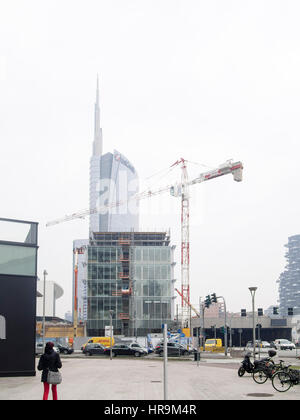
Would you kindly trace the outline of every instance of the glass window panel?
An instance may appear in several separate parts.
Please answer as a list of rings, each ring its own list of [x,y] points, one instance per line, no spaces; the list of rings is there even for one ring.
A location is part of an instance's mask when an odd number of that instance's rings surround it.
[[[160,248],[156,248],[155,251],[155,260],[156,262],[161,261],[160,250]]]
[[[155,279],[157,280],[161,279],[161,273],[160,266],[155,266]]]
[[[153,281],[149,281],[149,296],[153,296],[155,295],[154,292],[154,281],[152,280]]]
[[[93,282],[92,281],[91,288],[91,296],[93,296],[93,297],[97,295],[97,283]]]
[[[98,265],[97,270],[98,279],[102,279],[103,277],[103,266],[99,266]]]
[[[104,261],[104,252],[102,248],[98,248],[98,261],[99,263],[103,263]]]
[[[161,319],[161,303],[159,302],[155,302],[154,309],[155,307],[155,319]]]
[[[155,296],[161,296],[162,294],[162,285],[160,281],[156,281],[154,282],[155,288]]]
[[[93,282],[89,281],[87,283],[88,288],[87,292],[87,296],[92,296],[92,283]]]
[[[97,259],[97,248],[95,248],[93,247],[91,251],[91,257],[92,261],[95,261],[96,263]]]
[[[111,262],[116,262],[117,258],[117,250],[113,248],[111,250]]]
[[[109,283],[105,283],[104,286],[104,295],[106,296],[110,296],[111,292],[110,294],[110,285]]]
[[[110,255],[111,257],[110,253],[110,250],[108,249],[106,249],[104,256],[104,262],[110,262]]]
[[[154,250],[153,248],[149,248],[149,261],[153,262],[155,259],[154,254]]]
[[[89,306],[90,310],[90,314],[89,318],[92,319],[96,319],[97,317],[97,299],[90,299],[90,304]]]
[[[104,279],[110,279],[110,267],[105,266],[104,269]]]
[[[147,280],[149,279],[149,275],[148,266],[143,266],[143,280]]]
[[[162,318],[163,320],[168,318],[168,304],[166,303],[162,303]]]
[[[103,284],[100,282],[98,282],[98,295],[101,296],[103,295]]]
[[[37,244],[37,224],[31,223],[17,222],[13,220],[0,220],[0,239],[3,241],[15,242],[24,243],[35,245]]]
[[[146,248],[144,249],[143,250],[143,261],[148,261],[148,254],[149,256],[148,249]]]
[[[165,248],[162,248],[161,251],[161,261],[168,261],[168,252],[167,250],[169,249]]]
[[[136,291],[136,292],[138,296],[142,296],[143,294],[142,286],[142,282],[139,281],[135,283]]]
[[[141,266],[139,265],[138,264],[135,268],[135,278],[136,280],[140,280],[141,278]]]
[[[149,296],[149,288],[148,281],[143,281],[143,296]]]
[[[150,265],[149,268],[149,279],[153,279],[155,278],[154,275],[154,265]]]
[[[139,262],[141,261],[141,250],[140,248],[136,248],[135,251],[135,260]]]
[[[104,309],[103,299],[99,299],[98,302],[98,319],[102,319],[103,317],[103,307]]]
[[[92,265],[92,274],[91,278],[94,280],[97,279],[97,267],[96,265]]]
[[[3,274],[25,275],[36,276],[36,254],[37,250],[33,247],[28,247],[5,245],[0,245],[0,273]]]

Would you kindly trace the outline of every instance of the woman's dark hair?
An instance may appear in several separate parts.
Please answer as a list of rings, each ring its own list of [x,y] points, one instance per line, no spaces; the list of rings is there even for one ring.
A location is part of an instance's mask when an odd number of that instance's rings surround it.
[[[45,353],[51,353],[53,349],[54,345],[54,343],[52,342],[47,342],[45,348]]]

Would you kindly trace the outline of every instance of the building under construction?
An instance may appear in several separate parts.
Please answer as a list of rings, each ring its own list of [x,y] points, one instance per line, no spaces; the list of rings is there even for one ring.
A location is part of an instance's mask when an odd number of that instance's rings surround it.
[[[110,310],[113,310],[112,321],[114,334],[129,336],[144,336],[149,333],[161,332],[162,324],[166,323],[170,325],[174,318],[174,251],[175,247],[170,245],[170,235],[166,232],[102,232],[93,234],[88,247],[88,265],[87,292],[88,312],[86,328],[88,336],[104,336],[105,328],[110,325]]]

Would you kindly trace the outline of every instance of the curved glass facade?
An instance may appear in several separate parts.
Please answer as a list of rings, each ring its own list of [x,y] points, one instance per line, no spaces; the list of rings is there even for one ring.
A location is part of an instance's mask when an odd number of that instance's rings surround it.
[[[100,157],[92,156],[90,174],[91,179],[90,186],[90,206],[99,210],[99,213],[92,214],[90,217],[90,230],[93,232],[121,232],[134,230],[137,231],[139,226],[138,204],[134,201],[130,201],[131,197],[138,192],[138,176],[135,169],[125,156],[115,150],[114,153],[107,153]]]

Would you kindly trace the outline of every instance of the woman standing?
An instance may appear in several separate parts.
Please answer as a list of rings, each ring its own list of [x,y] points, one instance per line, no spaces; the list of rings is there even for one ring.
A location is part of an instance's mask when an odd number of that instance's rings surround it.
[[[48,371],[50,370],[56,372],[62,367],[62,365],[59,354],[53,350],[54,344],[53,342],[47,342],[45,348],[45,352],[41,355],[38,366],[38,370],[42,370],[41,380],[44,384],[44,388],[43,401],[48,399],[50,385],[47,382]],[[53,400],[57,400],[57,385],[52,385],[52,392]]]

